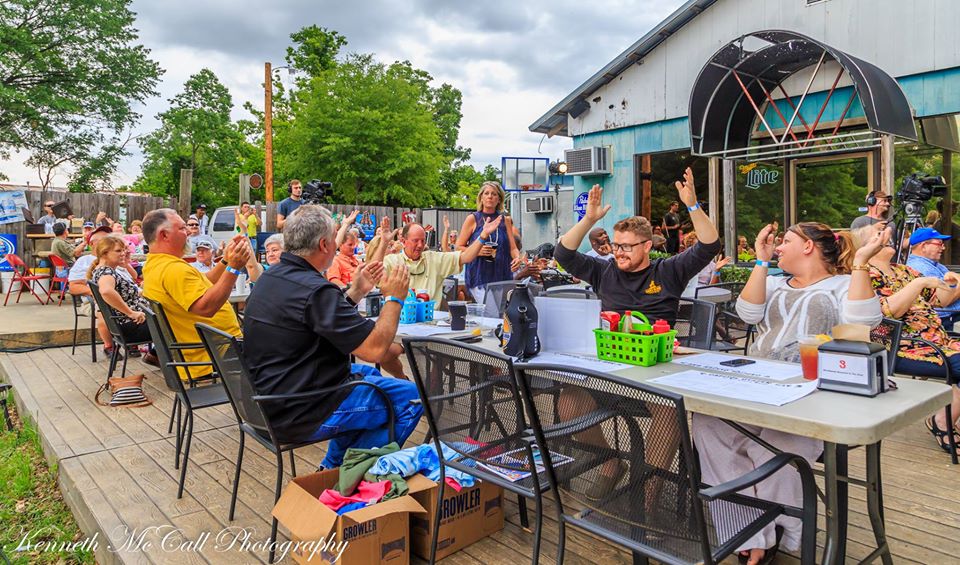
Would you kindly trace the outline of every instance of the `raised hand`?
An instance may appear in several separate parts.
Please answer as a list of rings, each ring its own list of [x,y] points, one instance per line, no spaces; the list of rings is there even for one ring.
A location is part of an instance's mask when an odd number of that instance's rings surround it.
[[[683,182],[677,180],[675,183],[680,200],[688,207],[694,206],[697,202],[697,197],[696,197],[693,173],[691,168],[687,167],[684,172],[683,178]]]
[[[349,216],[344,220],[345,223],[349,225],[354,223],[355,220],[359,213],[359,210],[353,210]]]
[[[763,261],[770,261],[775,251],[775,229],[772,224],[768,224],[758,233],[755,243],[756,259]]]
[[[450,224],[447,215],[443,215],[442,221],[444,230],[449,230]]]
[[[858,264],[865,264],[885,246],[886,246],[891,236],[892,229],[880,229],[874,233],[872,237],[861,247],[856,252],[854,258],[854,262]]]
[[[603,189],[597,183],[589,190],[587,206],[584,217],[591,222],[595,223],[602,219],[611,208],[609,204],[604,206],[602,200]]]

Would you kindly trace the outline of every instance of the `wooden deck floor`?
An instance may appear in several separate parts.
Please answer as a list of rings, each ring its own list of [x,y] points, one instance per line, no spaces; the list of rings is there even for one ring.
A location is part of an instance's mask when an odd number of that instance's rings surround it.
[[[113,409],[96,406],[92,396],[106,373],[106,361],[92,364],[86,349],[73,357],[67,347],[19,354],[0,354],[0,378],[14,385],[20,413],[37,424],[47,459],[59,465],[59,484],[83,532],[99,539],[98,563],[266,563],[266,551],[251,549],[214,550],[215,538],[208,541],[204,551],[166,551],[162,546],[165,535],[167,545],[199,539],[204,532],[215,534],[228,527],[246,528],[252,540],[267,540],[275,474],[275,458],[254,442],[247,442],[236,521],[226,522],[239,435],[229,406],[196,412],[193,446],[184,497],[176,499],[178,473],[173,467],[174,439],[166,430],[173,399],[158,372],[134,359],[129,371],[148,374],[145,385],[153,406],[137,409]],[[887,526],[896,563],[960,563],[960,508],[953,489],[960,472],[935,445],[919,421],[884,443],[883,465]],[[447,558],[444,562],[492,565],[527,562],[531,556],[531,535],[520,527],[515,498],[508,494],[506,529]],[[578,531],[568,533],[566,563],[631,563],[629,553]],[[872,537],[863,489],[852,487],[848,558],[859,561],[871,551]],[[548,506],[541,563],[554,563],[557,529]],[[324,454],[320,446],[297,450],[298,472],[311,472]],[[863,476],[862,449],[851,456],[851,472]],[[129,541],[127,532],[143,533],[143,544]],[[410,441],[421,442],[426,427],[422,423]],[[776,563],[796,563],[796,559],[782,554]],[[106,550],[108,540],[116,551]]]

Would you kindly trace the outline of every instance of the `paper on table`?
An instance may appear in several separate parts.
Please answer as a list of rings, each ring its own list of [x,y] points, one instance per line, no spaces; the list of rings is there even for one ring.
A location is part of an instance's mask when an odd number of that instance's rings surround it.
[[[577,354],[596,355],[596,341],[593,329],[598,327],[601,304],[599,300],[588,300],[539,296],[534,299],[538,314],[538,335],[544,351],[559,351]]]
[[[600,372],[613,372],[633,367],[631,365],[572,355],[554,352],[542,352],[529,361],[535,363],[555,364],[574,368],[585,369]]]
[[[760,359],[752,359],[754,363],[737,367],[721,365],[721,362],[738,358],[732,356],[713,353],[702,353],[700,354],[674,358],[672,362],[708,370],[733,373],[756,377],[761,377],[779,381],[801,376],[803,372],[799,364],[776,363]]]
[[[398,326],[397,334],[404,336],[425,337],[446,333],[453,333],[449,326],[444,327],[424,324],[402,324]]]
[[[722,375],[693,370],[686,371],[652,379],[646,382],[659,385],[688,390],[741,400],[779,406],[795,401],[808,395],[816,390],[817,381],[806,381],[802,383],[781,383],[736,376]]]

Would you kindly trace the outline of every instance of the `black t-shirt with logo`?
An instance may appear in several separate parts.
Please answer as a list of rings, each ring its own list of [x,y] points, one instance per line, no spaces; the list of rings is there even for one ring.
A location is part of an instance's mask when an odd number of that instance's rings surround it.
[[[663,259],[655,259],[642,271],[628,273],[619,269],[615,260],[608,261],[588,256],[566,248],[558,242],[555,251],[555,257],[561,266],[571,274],[591,284],[597,293],[604,311],[615,311],[623,314],[626,310],[641,311],[652,323],[657,319],[664,319],[672,326],[676,320],[680,297],[688,282],[708,265],[721,248],[720,241],[707,244],[699,242],[682,253]]]

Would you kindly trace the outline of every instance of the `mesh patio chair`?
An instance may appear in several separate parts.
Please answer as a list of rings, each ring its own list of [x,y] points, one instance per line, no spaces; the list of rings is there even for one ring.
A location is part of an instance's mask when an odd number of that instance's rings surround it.
[[[708,350],[712,349],[715,341],[716,303],[693,299],[680,299],[677,318],[673,328],[677,331],[676,338],[682,346]]]
[[[91,296],[89,297],[79,296],[71,294],[75,321],[71,355],[75,354],[78,337],[79,319],[82,317],[90,317],[90,323],[91,355],[93,364],[97,362],[97,342],[96,319],[96,304]],[[84,300],[90,304],[90,311],[86,313],[81,312]]]
[[[150,344],[151,340],[133,341],[127,340],[122,333],[119,323],[120,316],[115,314],[103,298],[98,285],[92,281],[87,281],[98,310],[102,313],[102,317],[114,341],[107,377],[107,382],[113,376],[120,354],[120,348],[124,350],[121,376],[126,376],[127,361],[130,357],[131,350],[142,344]]]
[[[327,397],[341,391],[361,386],[371,387],[381,396],[387,408],[387,427],[389,434],[389,442],[395,441],[395,412],[387,394],[378,386],[362,380],[352,380],[337,386],[299,393],[266,395],[258,394],[242,355],[242,345],[236,337],[205,324],[197,323],[196,327],[199,335],[225,388],[226,394],[233,409],[240,432],[240,439],[228,520],[233,521],[242,465],[246,435],[250,435],[261,445],[276,455],[277,471],[275,490],[275,502],[280,498],[283,475],[283,452],[289,452],[292,476],[296,476],[294,449],[323,442],[328,440],[315,440],[299,441],[279,435],[271,424],[268,407],[287,406],[291,403]],[[275,555],[274,542],[277,536],[278,520],[273,518],[271,529],[269,562],[273,563]],[[323,423],[319,420],[317,428]]]
[[[145,311],[146,319],[160,364],[160,368],[166,384],[174,393],[180,409],[185,412],[185,416],[182,429],[178,417],[178,423],[175,450],[175,469],[179,468],[180,472],[177,499],[182,497],[192,440],[193,422],[193,411],[227,404],[228,400],[223,385],[219,383],[211,383],[206,386],[186,388],[180,377],[180,369],[186,370],[190,367],[211,366],[210,362],[190,362],[176,361],[172,350],[166,336],[167,332],[161,328],[162,323],[156,314],[149,308]],[[180,463],[181,446],[183,454],[182,467]]]
[[[548,297],[562,298],[597,299],[596,293],[591,290],[579,286],[571,285],[564,286],[558,286],[546,289],[542,295]]]
[[[871,341],[884,345],[888,351],[888,367],[891,375],[895,373],[918,378],[917,376],[897,370],[897,352],[901,344],[905,342],[921,346],[930,347],[936,356],[940,358],[944,371],[944,377],[920,376],[919,378],[941,380],[949,386],[957,386],[960,375],[955,375],[952,370],[947,356],[939,346],[925,339],[906,336],[902,334],[904,323],[896,319],[883,318],[880,324],[871,331]],[[951,464],[957,465],[960,460],[954,433],[947,432]],[[952,406],[949,402],[945,408],[946,422],[953,422]]]
[[[624,378],[552,365],[528,363],[517,365],[517,378],[529,411],[529,419],[536,443],[542,447],[546,475],[554,489],[559,529],[557,564],[563,564],[567,526],[573,526],[633,551],[634,563],[646,564],[650,558],[668,564],[718,563],[781,514],[803,519],[801,564],[815,563],[817,504],[816,486],[809,464],[801,457],[787,453],[779,454],[760,467],[735,480],[711,487],[701,482],[699,462],[693,450],[682,396]],[[550,426],[541,425],[547,415],[531,396],[531,384],[546,382],[561,386],[574,397],[591,398],[593,407],[586,407],[576,419]],[[803,486],[803,508],[796,508],[737,494],[791,464],[797,467]],[[590,496],[595,484],[603,481],[598,461],[618,460],[621,472],[601,497]],[[584,441],[591,430],[602,433],[607,445]],[[617,435],[611,430],[619,424],[627,424],[635,432]],[[635,416],[647,410],[661,415],[649,420]]]
[[[526,504],[527,499],[532,499],[536,506],[532,563],[538,563],[543,520],[542,493],[549,487],[546,479],[534,467],[533,447],[513,369],[513,362],[509,357],[477,347],[437,338],[405,338],[403,342],[414,379],[419,390],[430,432],[443,464],[489,482],[517,495],[522,527],[529,527]],[[446,459],[442,454],[441,442],[459,455],[455,460]],[[433,524],[433,543],[430,562],[434,562],[439,521]],[[525,476],[514,482],[504,476],[504,472],[514,472]],[[443,498],[445,471],[439,483],[438,505]],[[452,382],[452,389],[444,386]]]
[[[199,350],[205,348],[202,342],[178,342],[175,337],[163,306],[157,301],[147,299],[148,304],[156,316],[159,323],[158,328],[164,337],[173,362],[185,364],[186,360],[183,355],[183,350]],[[178,369],[182,377],[186,377],[189,388],[193,388],[209,381],[215,382],[218,377],[216,371],[204,376],[195,376],[187,369],[188,365],[182,365],[183,369]],[[173,432],[174,419],[176,420],[178,435],[177,441],[179,446],[181,439],[178,434],[181,427],[182,413],[179,396],[175,396],[174,404],[171,413],[167,433]],[[208,362],[198,366],[211,366]],[[176,388],[170,388],[175,392]]]

